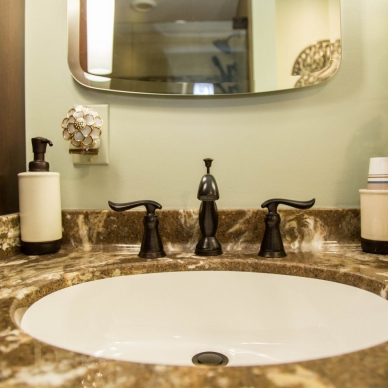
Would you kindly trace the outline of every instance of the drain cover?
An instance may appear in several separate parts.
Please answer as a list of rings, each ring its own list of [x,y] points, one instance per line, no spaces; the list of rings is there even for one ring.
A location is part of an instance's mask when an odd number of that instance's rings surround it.
[[[228,358],[224,355],[220,353],[209,351],[205,351],[207,352],[202,352],[197,354],[192,358],[192,362],[196,365],[201,366],[226,366],[229,362]]]

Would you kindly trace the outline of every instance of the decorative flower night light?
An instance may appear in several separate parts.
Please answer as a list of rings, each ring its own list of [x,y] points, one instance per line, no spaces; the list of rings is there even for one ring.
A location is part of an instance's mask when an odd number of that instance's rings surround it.
[[[70,149],[69,153],[79,153],[88,152],[94,150],[98,152],[98,148],[100,144],[99,138],[101,137],[103,121],[95,109],[80,105],[69,110],[66,118],[62,121],[63,135],[64,139],[71,142],[75,149]]]

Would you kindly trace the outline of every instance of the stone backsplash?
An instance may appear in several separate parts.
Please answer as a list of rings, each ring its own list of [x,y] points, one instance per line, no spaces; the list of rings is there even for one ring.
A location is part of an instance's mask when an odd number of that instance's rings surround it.
[[[284,245],[294,250],[312,250],[319,249],[322,244],[332,243],[347,244],[358,244],[360,237],[360,214],[359,209],[311,209],[304,211],[292,209],[278,209],[282,219],[281,228]],[[130,211],[119,213],[108,210],[64,210],[62,214],[63,226],[63,245],[81,246],[85,247],[104,244],[140,244],[143,233],[143,221],[144,211]],[[257,209],[246,210],[219,210],[219,221],[217,237],[225,250],[239,250],[249,245],[259,245],[264,232],[264,218],[267,210]],[[193,248],[199,239],[198,210],[162,210],[157,213],[159,217],[159,230],[163,241],[166,246],[182,245],[189,249]],[[20,251],[20,230],[18,213],[0,217],[0,258],[10,257]]]
[[[0,259],[6,258],[14,255],[20,252],[20,229],[19,214],[11,214],[9,215],[0,216]]]

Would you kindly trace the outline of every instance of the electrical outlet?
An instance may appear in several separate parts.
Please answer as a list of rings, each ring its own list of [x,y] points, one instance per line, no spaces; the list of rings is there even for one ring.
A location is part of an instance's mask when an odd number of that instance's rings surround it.
[[[88,107],[96,109],[96,110],[103,121],[102,132],[100,139],[100,145],[98,155],[81,155],[73,154],[73,165],[109,165],[109,105],[105,104],[101,104],[96,105],[92,104],[86,104]]]

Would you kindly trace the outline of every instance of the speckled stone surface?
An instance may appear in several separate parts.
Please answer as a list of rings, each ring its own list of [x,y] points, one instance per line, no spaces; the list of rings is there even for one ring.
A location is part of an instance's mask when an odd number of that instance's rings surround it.
[[[142,228],[140,212],[118,213],[84,211],[65,212],[65,243],[58,253],[34,258],[19,254],[0,259],[0,387],[132,387],[159,388],[182,387],[201,388],[224,387],[228,388],[243,387],[349,388],[388,387],[388,343],[345,355],[305,362],[265,366],[220,368],[188,367],[143,364],[101,359],[64,350],[37,341],[19,329],[17,323],[24,309],[40,298],[59,289],[84,282],[108,277],[158,272],[212,270],[245,271],[284,274],[330,280],[362,288],[388,299],[388,256],[361,253],[357,239],[359,229],[358,210],[318,210],[314,212],[282,213],[287,255],[285,259],[264,259],[257,256],[262,230],[263,212],[249,211],[220,211],[220,238],[225,252],[222,256],[206,258],[195,256],[191,251],[197,240],[196,212],[161,211],[161,233],[167,253],[165,258],[147,261],[137,257]],[[233,217],[233,222],[223,219]],[[181,223],[176,223],[176,214]]]
[[[318,244],[322,241],[333,241],[343,244],[358,243],[360,236],[360,214],[359,209],[312,209],[305,211],[290,209],[278,209],[281,216],[281,230],[285,245],[289,245],[296,249]],[[63,222],[64,232],[63,243],[75,246],[83,246],[99,244],[117,244],[140,243],[143,231],[143,221],[144,211],[130,211],[119,213],[111,211],[75,210],[68,210],[63,212]],[[260,209],[250,209],[246,210],[219,210],[219,221],[217,237],[220,242],[236,249],[253,244],[260,244],[264,231],[264,218],[267,211]],[[159,228],[162,239],[173,244],[179,244],[191,247],[197,243],[199,238],[198,210],[164,210],[157,212],[160,221]]]
[[[9,214],[11,215],[0,216],[0,260],[11,256],[20,252],[20,235],[19,214]]]
[[[344,244],[353,244],[359,242],[360,232],[360,214],[359,209],[312,209],[305,211],[290,209],[278,209],[282,219],[281,228],[284,244],[296,249],[301,249],[317,247],[323,242],[334,242]],[[140,243],[143,231],[143,221],[144,211],[129,211],[120,213],[104,210],[64,210],[62,213],[63,231],[62,245],[82,246],[84,247],[102,244],[127,244]],[[261,209],[249,209],[247,210],[219,210],[219,225],[217,233],[218,240],[229,248],[240,249],[247,245],[260,244],[264,230],[264,219],[266,211]],[[179,244],[191,249],[198,241],[200,232],[198,222],[198,210],[164,210],[158,212],[160,223],[159,229],[163,241],[173,244]],[[20,252],[20,238],[19,215],[14,214],[0,217],[0,260]]]

